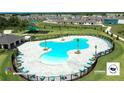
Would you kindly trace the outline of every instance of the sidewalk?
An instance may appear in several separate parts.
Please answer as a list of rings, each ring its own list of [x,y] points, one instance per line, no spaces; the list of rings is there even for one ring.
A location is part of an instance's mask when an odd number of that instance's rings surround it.
[[[105,33],[109,34],[109,35],[113,34],[113,37],[117,38],[117,36],[119,40],[123,41],[124,43],[124,38],[120,37],[118,37],[118,35],[115,34],[111,32],[112,27],[110,26],[106,26],[102,25],[102,27],[107,27],[107,30],[106,28]]]

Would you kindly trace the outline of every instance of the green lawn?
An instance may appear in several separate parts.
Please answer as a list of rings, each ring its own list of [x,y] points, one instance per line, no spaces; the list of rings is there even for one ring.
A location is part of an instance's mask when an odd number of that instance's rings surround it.
[[[124,24],[120,24],[118,25],[112,25],[112,32],[124,38]]]
[[[85,80],[83,81],[88,80],[124,80],[124,62],[123,64],[124,56],[124,42],[116,41],[115,39],[114,43],[115,41],[115,50],[111,53],[107,55],[103,56],[98,59],[98,62],[96,66],[92,72],[91,72],[86,76],[78,80]],[[45,38],[54,38],[58,36],[56,35],[58,35],[62,36],[66,34],[73,35],[102,35],[112,38],[106,34],[102,31],[105,28],[101,29],[100,27],[96,27],[94,30],[94,27],[85,28],[81,27],[77,28],[73,27],[65,27],[65,26],[60,29],[59,27],[55,27],[55,29],[53,26],[52,30],[49,26],[47,29],[47,27],[43,30],[49,31],[49,33],[45,34],[30,34],[35,38],[32,40],[43,40]],[[25,80],[23,79],[19,76],[14,76],[11,72],[10,75],[6,75],[5,72],[5,68],[7,67],[11,67],[12,69],[11,54],[14,52],[12,51],[7,51],[3,53],[0,53],[0,79],[3,80]],[[121,75],[119,76],[106,76],[106,73],[96,73],[93,71],[100,70],[106,70],[106,62],[113,62],[111,61],[120,62],[121,66]],[[46,24],[41,24],[38,26],[42,28],[45,25]],[[22,34],[23,33],[19,34],[22,35]]]
[[[115,81],[120,80],[124,80],[124,71],[123,73],[124,69],[124,43],[117,41],[115,41],[115,50],[111,53],[102,57],[101,56],[98,60],[98,64],[97,62],[96,66],[92,72],[86,76],[80,79],[81,80],[117,80]],[[94,72],[99,70],[102,71],[106,71],[106,62],[120,62],[120,66],[121,70],[120,76],[106,76],[106,73],[98,73]]]
[[[13,75],[14,70],[13,69],[11,60],[11,56],[13,52],[13,51],[6,50],[4,53],[0,53],[0,80],[11,81],[12,80],[16,81],[17,80],[24,80],[20,77],[15,75]],[[9,70],[7,75],[5,71],[6,68],[11,68],[12,70],[12,72],[10,71]]]

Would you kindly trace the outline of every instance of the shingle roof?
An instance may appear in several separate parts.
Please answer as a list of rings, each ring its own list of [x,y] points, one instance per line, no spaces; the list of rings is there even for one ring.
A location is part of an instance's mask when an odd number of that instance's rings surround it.
[[[0,38],[0,44],[9,44],[14,42],[23,38],[22,36],[10,35],[9,34],[7,35],[3,34],[5,35],[1,35]]]

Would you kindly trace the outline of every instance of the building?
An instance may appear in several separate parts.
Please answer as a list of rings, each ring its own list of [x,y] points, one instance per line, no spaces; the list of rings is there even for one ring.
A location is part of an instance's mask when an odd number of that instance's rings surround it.
[[[8,34],[0,34],[0,49],[12,49],[16,47],[24,42],[24,38],[21,36],[12,35]]]
[[[43,22],[51,23],[62,24],[76,24],[89,25],[93,25],[102,24],[103,22],[103,17],[101,16],[83,16],[79,15],[77,16],[73,16],[69,17],[71,16],[67,17],[65,17],[59,16],[61,17],[55,16],[57,17],[54,16],[53,18],[53,16],[48,18],[44,21]]]
[[[12,30],[5,30],[4,29],[3,34],[11,34],[12,32]]]
[[[118,24],[118,19],[104,19],[104,24]]]

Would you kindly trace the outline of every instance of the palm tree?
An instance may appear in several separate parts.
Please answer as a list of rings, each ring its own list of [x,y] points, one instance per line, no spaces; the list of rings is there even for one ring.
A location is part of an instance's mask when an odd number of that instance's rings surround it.
[[[44,42],[45,46],[44,51],[47,51],[48,50],[47,46],[47,42],[45,38]]]
[[[61,32],[62,37],[61,40],[62,41],[66,40],[64,38],[64,34],[63,36]]]
[[[80,39],[78,38],[76,39],[77,43],[77,51],[74,53],[79,54],[80,54],[80,49],[79,51],[80,44],[79,43]]]
[[[61,41],[62,41],[66,40],[64,38],[64,36],[61,29],[60,33],[61,32],[62,37]],[[64,26],[63,23],[62,25]]]
[[[97,45],[95,45],[95,55],[97,55]]]

